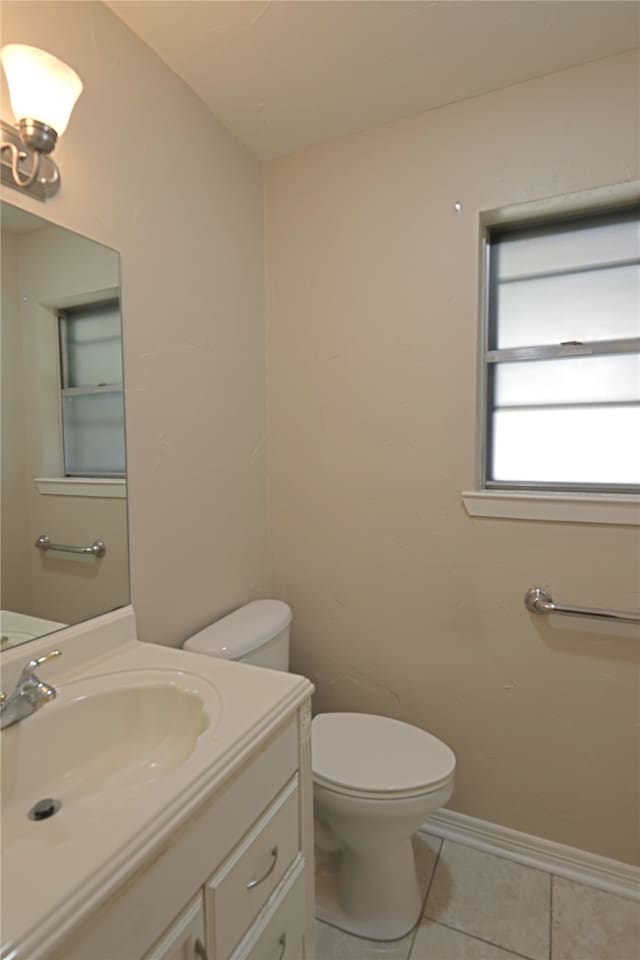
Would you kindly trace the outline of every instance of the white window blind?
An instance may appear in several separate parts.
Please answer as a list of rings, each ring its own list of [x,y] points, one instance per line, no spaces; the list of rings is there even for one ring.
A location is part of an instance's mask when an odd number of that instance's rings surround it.
[[[486,487],[541,487],[550,489],[627,490],[640,486],[640,217],[637,209],[520,229],[501,228],[489,232],[489,267],[485,437]]]
[[[66,310],[59,314],[63,434],[65,475],[84,477],[121,477],[125,475],[125,453],[121,329],[119,301],[109,301]]]

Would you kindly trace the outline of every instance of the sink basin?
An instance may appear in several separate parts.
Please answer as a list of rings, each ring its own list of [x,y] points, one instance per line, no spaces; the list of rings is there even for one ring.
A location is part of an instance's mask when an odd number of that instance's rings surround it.
[[[98,804],[103,811],[109,798],[124,802],[133,795],[149,790],[182,767],[193,753],[202,734],[216,727],[221,713],[220,699],[214,687],[202,678],[180,671],[160,669],[125,671],[89,677],[59,686],[57,699],[22,721],[2,732],[2,802],[4,815],[25,817],[31,805],[44,797],[53,797],[61,802],[63,810],[73,804]]]
[[[224,809],[227,786],[242,770],[258,738],[268,735],[275,715],[291,717],[309,684],[282,672],[262,670],[134,639],[135,625],[132,610],[114,613],[116,621],[101,628],[105,644],[99,647],[93,635],[85,655],[82,634],[76,629],[58,641],[65,657],[40,675],[56,687],[58,698],[0,734],[2,761],[1,857],[2,861],[0,955],[8,960],[44,960],[49,957],[80,956],[71,940],[84,924],[110,924],[109,904],[139,879],[143,868],[154,871],[161,860],[181,889],[184,862],[169,850],[188,822],[200,823],[204,805],[218,797]],[[217,832],[197,829],[204,864],[210,847],[218,843]],[[145,911],[165,909],[151,898],[138,916],[126,916],[125,924],[146,924]]]

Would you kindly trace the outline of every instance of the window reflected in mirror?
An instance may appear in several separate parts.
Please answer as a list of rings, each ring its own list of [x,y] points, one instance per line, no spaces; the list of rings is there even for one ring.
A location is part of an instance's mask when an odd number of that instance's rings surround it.
[[[129,603],[129,586],[122,327],[118,252],[3,202],[2,223],[1,404],[2,408],[0,561],[0,641],[2,650]],[[104,556],[80,552],[99,540],[105,543]]]

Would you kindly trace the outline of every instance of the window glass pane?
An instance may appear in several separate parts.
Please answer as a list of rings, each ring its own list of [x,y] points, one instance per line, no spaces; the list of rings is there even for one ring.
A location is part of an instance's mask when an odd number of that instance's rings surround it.
[[[617,222],[599,223],[588,222],[567,227],[559,224],[542,230],[533,229],[501,237],[493,248],[494,267],[497,279],[502,279],[561,270],[570,270],[640,257],[640,220],[628,218]]]
[[[640,266],[634,265],[583,273],[560,275],[498,284],[495,289],[497,325],[497,349],[544,344],[555,344],[569,340],[592,341],[623,338],[640,337]]]
[[[119,305],[115,302],[108,304],[95,304],[82,309],[68,312],[61,319],[62,341],[62,350],[66,353],[66,378],[65,387],[71,387],[122,384],[121,327]],[[65,364],[63,357],[63,371]]]
[[[640,481],[640,405],[625,407],[556,408],[529,410],[497,410],[493,416],[493,459],[491,480],[514,481],[638,485]]]
[[[640,354],[619,354],[584,358],[568,358],[528,362],[500,363],[495,365],[494,407],[545,404],[572,404],[640,401]]]
[[[66,475],[108,476],[125,475],[124,413],[122,390],[82,394],[63,397],[63,415],[65,470]]]

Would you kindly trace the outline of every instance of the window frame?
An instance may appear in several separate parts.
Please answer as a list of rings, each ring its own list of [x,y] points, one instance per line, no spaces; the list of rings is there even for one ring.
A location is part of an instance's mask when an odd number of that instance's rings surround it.
[[[117,483],[126,479],[126,463],[124,471],[120,472],[113,471],[108,473],[75,473],[67,471],[67,463],[63,408],[65,397],[111,393],[122,393],[124,406],[124,371],[120,383],[90,386],[72,387],[67,386],[69,379],[69,359],[65,321],[71,312],[88,310],[92,307],[101,308],[115,306],[121,312],[120,297],[110,297],[108,298],[77,304],[67,308],[59,308],[56,313],[59,366],[59,406],[62,476],[65,481],[113,481]],[[125,419],[123,415],[123,437],[125,444],[125,458],[126,456],[126,430]],[[122,355],[122,332],[120,338],[120,350]]]
[[[580,202],[574,207],[571,202],[549,209],[546,203],[525,206],[537,208],[526,212],[521,208],[485,212],[480,218],[480,328],[478,358],[478,425],[479,435],[478,490],[496,494],[596,495],[639,495],[640,485],[567,482],[519,481],[492,480],[489,475],[492,458],[492,416],[494,409],[494,373],[498,363],[635,353],[640,353],[640,337],[609,340],[554,344],[497,349],[493,345],[496,341],[497,321],[495,299],[491,297],[495,286],[493,270],[495,261],[491,249],[500,238],[524,231],[549,230],[554,224],[564,227],[583,222],[615,222],[640,214],[640,199],[633,184],[630,191],[609,189],[620,196],[603,203],[599,201],[602,191],[593,191],[599,196],[591,203]],[[640,263],[640,257],[625,262]]]

